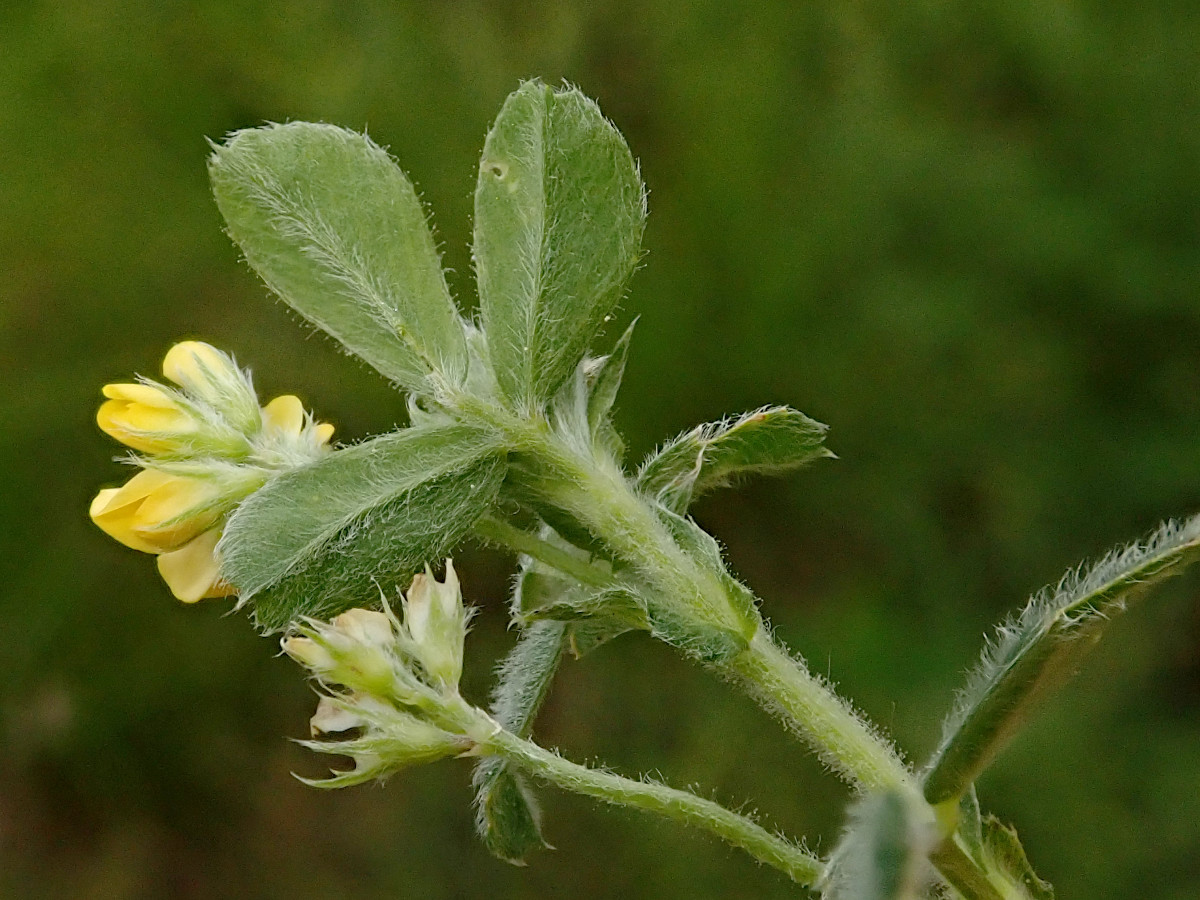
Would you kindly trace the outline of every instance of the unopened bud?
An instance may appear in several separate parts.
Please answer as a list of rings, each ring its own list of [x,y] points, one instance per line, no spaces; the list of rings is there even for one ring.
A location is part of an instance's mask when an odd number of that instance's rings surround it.
[[[445,581],[437,582],[427,566],[425,573],[416,575],[406,595],[405,610],[405,625],[414,642],[416,655],[428,678],[444,689],[456,690],[462,671],[463,647],[469,615],[462,601],[460,585],[451,560],[447,558]]]
[[[390,618],[384,613],[363,609],[351,609],[328,623],[312,621],[301,636],[289,636],[282,641],[282,648],[287,654],[310,670],[324,683],[342,685],[354,691],[388,696],[402,689],[404,681],[404,666],[398,656],[397,637]]]
[[[470,747],[470,739],[449,733],[411,714],[368,694],[354,692],[348,695],[323,696],[310,723],[314,736],[344,733],[353,730],[360,730],[358,735],[347,740],[299,742],[308,749],[350,757],[355,763],[354,769],[347,772],[334,771],[332,778],[321,780],[300,779],[312,786],[330,788],[349,786],[374,779],[381,779],[406,766],[435,760],[460,753]]]
[[[220,414],[235,429],[246,434],[259,430],[261,419],[256,397],[248,378],[236,365],[231,357],[206,343],[197,341],[185,341],[173,345],[163,359],[163,374],[169,379],[179,385],[190,395]]]

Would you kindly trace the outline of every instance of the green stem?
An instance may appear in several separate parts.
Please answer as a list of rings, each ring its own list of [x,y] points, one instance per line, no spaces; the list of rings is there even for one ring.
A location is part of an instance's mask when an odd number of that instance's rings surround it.
[[[481,537],[497,545],[531,557],[590,586],[597,587],[607,587],[613,580],[610,574],[562,548],[551,543],[530,532],[525,531],[492,516],[485,516],[475,524],[475,532]]]
[[[678,546],[646,501],[618,468],[579,452],[540,424],[507,419],[492,419],[515,443],[540,461],[550,475],[549,498],[579,518],[621,558],[638,569],[665,599],[704,621],[740,632],[741,617],[733,608],[723,585]],[[719,667],[761,705],[778,715],[786,725],[809,743],[830,766],[847,779],[875,789],[912,785],[912,776],[892,748],[822,681],[771,641],[760,622],[746,651]]]
[[[936,848],[930,856],[931,861],[946,880],[967,900],[1015,900],[1007,892],[1001,893],[987,875],[951,837]]]
[[[577,451],[541,424],[495,415],[495,408],[472,410],[509,435],[514,444],[541,462],[554,484],[546,496],[583,522],[620,557],[638,569],[667,598],[713,624],[737,621],[723,586],[677,545],[646,501],[617,467]],[[915,778],[893,748],[825,682],[774,642],[761,619],[747,649],[716,668],[814,748],[823,761],[844,778],[869,790],[903,789],[920,797]],[[533,744],[502,731],[482,741],[483,746],[561,787],[611,802],[651,810],[706,829],[784,871],[800,884],[813,885],[825,867],[819,859],[717,804],[658,784],[633,781],[569,762]],[[588,584],[599,586],[600,571],[571,554],[509,524],[488,518],[478,528],[482,536],[533,557]],[[934,853],[933,862],[967,900],[1005,900],[984,871],[951,840]]]
[[[552,752],[501,729],[480,742],[482,749],[500,755],[530,774],[567,790],[617,805],[628,806],[659,814],[683,824],[703,829],[744,850],[759,861],[782,871],[802,886],[812,886],[822,874],[825,866],[820,859],[787,840],[769,832],[751,820],[709,800],[653,782],[634,780],[571,762]]]
[[[823,761],[845,778],[872,790],[914,786],[912,775],[888,742],[883,739],[821,680],[808,671],[807,667],[775,644],[764,628],[755,635],[749,648],[721,667],[758,703],[781,718],[787,726],[813,747]]]
[[[642,573],[663,600],[686,611],[688,615],[710,624],[740,632],[746,625],[732,606],[724,587],[712,573],[701,566],[679,546],[643,497],[633,490],[623,474],[614,468],[603,467],[591,458],[573,456],[568,448],[551,446],[547,449],[560,451],[554,455],[554,466],[566,476],[550,486],[549,498],[577,517],[620,558]]]

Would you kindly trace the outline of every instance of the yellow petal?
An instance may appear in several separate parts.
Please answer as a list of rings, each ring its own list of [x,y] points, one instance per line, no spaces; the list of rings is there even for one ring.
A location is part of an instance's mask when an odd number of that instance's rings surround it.
[[[153,470],[144,470],[136,475],[120,488],[101,490],[92,502],[89,513],[95,524],[122,544],[143,552],[155,553],[163,551],[163,546],[135,530],[141,524],[138,513],[143,500],[173,477]]]
[[[110,428],[136,432],[189,432],[195,430],[195,421],[181,409],[147,405],[119,400],[110,400],[101,405],[97,418],[103,430],[111,432]]]
[[[139,384],[114,383],[103,386],[102,393],[107,398],[117,400],[123,400],[151,406],[158,406],[168,408],[174,408],[176,404],[173,398],[161,388],[153,385]]]
[[[112,512],[121,507],[127,506],[143,499],[156,489],[179,477],[174,476],[152,469],[145,469],[136,474],[120,488],[102,491],[100,495],[109,495],[109,500],[99,512]]]
[[[318,444],[323,445],[327,444],[330,440],[335,430],[334,425],[327,423],[321,423],[316,426],[315,430]]]
[[[115,487],[108,489],[102,489],[93,500],[89,508],[89,515],[94,517],[102,512],[108,507],[112,500],[119,492]]]
[[[296,436],[300,434],[305,422],[305,416],[303,406],[300,400],[294,395],[284,395],[271,400],[262,410],[264,429],[280,431],[285,434]]]
[[[219,487],[211,480],[172,475],[167,475],[165,480],[146,496],[139,510],[139,518],[151,528],[184,515],[195,508],[210,503],[220,495]]]
[[[220,580],[219,565],[214,550],[220,537],[219,529],[211,529],[196,537],[177,550],[161,554],[157,561],[158,570],[175,597],[184,602],[192,603],[204,598],[227,596],[236,592],[231,586]]]
[[[139,536],[158,545],[161,551],[172,550],[214,526],[221,518],[221,508],[215,505],[221,494],[219,487],[209,480],[178,477],[153,492],[142,502],[136,513],[134,528]]]
[[[143,470],[120,488],[101,491],[93,501],[90,511],[93,521],[108,534],[127,546],[145,552],[159,553],[174,550],[200,533],[212,527],[219,518],[220,512],[212,504],[221,492],[212,481],[167,474],[156,470]]]
[[[118,489],[106,489],[99,492],[93,501],[89,510],[89,514],[95,524],[108,534],[123,544],[141,552],[157,553],[159,549],[156,545],[144,540],[133,531],[126,516],[119,512],[104,514],[107,507],[111,505],[115,497],[119,493]]]
[[[196,422],[180,409],[131,403],[121,400],[110,400],[102,404],[97,413],[97,422],[101,430],[130,447],[149,453],[169,452],[179,449],[181,438],[196,431]]]
[[[179,449],[180,437],[197,431],[197,424],[168,391],[155,385],[141,384],[108,384],[102,390],[107,399],[97,411],[97,423],[104,432],[135,449],[150,453],[170,452]]]
[[[191,386],[235,369],[231,360],[218,350],[207,343],[196,341],[183,341],[170,348],[163,361],[163,373],[169,379],[183,386]]]

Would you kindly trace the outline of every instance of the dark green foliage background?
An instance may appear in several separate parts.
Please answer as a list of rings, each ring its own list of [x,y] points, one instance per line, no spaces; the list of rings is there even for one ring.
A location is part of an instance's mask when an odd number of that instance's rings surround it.
[[[697,508],[787,639],[922,758],[987,625],[1078,560],[1200,506],[1200,26],[1190,3],[1082,2],[739,4],[720,2],[150,2],[146,0],[13,0],[0,11],[0,494],[0,895],[27,897],[793,897],[782,877],[675,827],[547,794],[548,851],[522,871],[491,860],[472,836],[467,764],[450,762],[400,775],[386,788],[319,794],[287,775],[320,772],[320,762],[283,740],[304,735],[314,700],[293,666],[220,601],[186,609],[170,599],[147,558],[120,548],[86,521],[90,495],[123,475],[92,421],[102,382],[153,371],[172,340],[198,336],[235,352],[268,395],[295,390],[349,441],[393,427],[404,406],[374,374],[296,324],[238,262],[207,190],[204,139],[268,120],[321,120],[368,130],[401,160],[432,207],[457,297],[472,303],[467,239],[478,154],[490,119],[523,75],[576,81],[623,130],[650,186],[649,254],[617,324],[640,313],[618,417],[635,455],[694,423],[767,403],[788,403],[829,424],[838,461],[708,498]],[[1018,824],[1033,861],[1065,898],[1196,897],[1200,886],[1200,605],[1195,578],[1174,583],[1136,611],[980,784],[982,802]],[[832,840],[845,793],[769,721],[718,683],[643,638],[626,638],[565,669],[538,729],[543,742],[737,802],[752,797],[769,823]],[[483,699],[492,661],[511,644],[502,606],[510,560],[477,550],[459,555],[467,594],[483,608],[469,646],[467,691]]]

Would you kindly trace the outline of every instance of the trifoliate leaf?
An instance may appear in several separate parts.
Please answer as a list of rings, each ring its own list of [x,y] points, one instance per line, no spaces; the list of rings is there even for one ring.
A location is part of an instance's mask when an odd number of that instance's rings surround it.
[[[236,132],[213,151],[209,167],[214,192],[230,234],[267,285],[307,320],[322,328],[392,381],[419,393],[428,391],[431,372],[457,385],[466,377],[467,355],[463,326],[448,290],[426,216],[411,183],[389,155],[364,135],[327,125],[291,122]]]
[[[517,409],[528,412],[543,405],[566,380],[620,298],[639,257],[646,210],[644,188],[630,152],[619,132],[603,117],[595,103],[575,89],[554,90],[538,82],[526,82],[507,99],[485,142],[476,190],[474,253],[483,322],[489,341],[491,359],[501,391]]]

